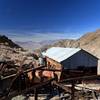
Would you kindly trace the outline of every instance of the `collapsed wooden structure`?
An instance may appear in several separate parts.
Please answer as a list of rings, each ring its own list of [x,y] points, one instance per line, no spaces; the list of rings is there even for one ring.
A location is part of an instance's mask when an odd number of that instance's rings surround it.
[[[38,95],[37,88],[41,87],[48,84],[52,84],[57,86],[58,87],[62,88],[63,90],[72,94],[72,100],[74,100],[74,94],[76,90],[75,89],[75,83],[76,85],[77,81],[80,81],[88,79],[95,79],[100,77],[100,76],[95,75],[87,76],[83,76],[79,77],[71,78],[64,79],[58,82],[57,83],[56,77],[49,79],[48,79],[37,84],[32,84],[32,85],[27,87],[27,88],[19,90],[20,91],[12,90],[13,86],[15,80],[24,73],[27,73],[32,71],[35,72],[37,70],[49,70],[51,69],[48,69],[44,66],[39,66],[41,67],[34,68],[30,67],[32,68],[26,70],[22,70],[20,66],[16,74],[14,74],[4,77],[1,78],[0,83],[5,82],[10,82],[9,86],[5,88],[8,89],[2,94],[5,94],[1,96],[1,99],[4,100],[9,97],[12,97],[14,95],[25,93],[29,91],[34,90],[35,96],[35,100],[37,100]],[[66,82],[70,82],[71,85],[72,83],[72,87],[68,87],[63,84],[64,83]],[[59,70],[50,70],[52,71],[57,71]],[[28,65],[31,66],[31,65],[32,64]]]
[[[14,95],[22,94],[32,90],[34,90],[35,98],[35,100],[37,100],[38,94],[37,88],[42,87],[48,84],[53,85],[54,85],[65,91],[70,93],[71,95],[71,100],[74,100],[75,91],[78,91],[75,89],[75,85],[79,82],[79,83],[83,81],[81,80],[96,79],[100,77],[98,74],[97,76],[94,69],[93,71],[95,72],[88,71],[88,72],[86,75],[87,70],[78,70],[68,69],[64,70],[60,68],[58,63],[55,68],[50,68],[53,66],[45,65],[41,66],[37,66],[32,63],[26,66],[27,65],[22,65],[25,59],[21,62],[20,66],[11,65],[10,66],[8,62],[1,62],[0,65],[0,87],[1,85],[0,92],[0,99],[5,100],[9,97],[9,98],[13,96]],[[45,71],[54,73],[49,77],[47,77],[43,76],[43,72]],[[66,81],[69,84],[71,84],[71,87],[65,86]],[[36,79],[37,76],[39,81],[37,81],[37,77]],[[94,96],[93,96],[94,98],[96,97]],[[9,71],[9,76],[8,74]],[[92,76],[91,74],[92,72]],[[94,76],[93,74],[94,72]],[[37,73],[39,74],[36,74]],[[88,75],[90,76],[87,76]]]

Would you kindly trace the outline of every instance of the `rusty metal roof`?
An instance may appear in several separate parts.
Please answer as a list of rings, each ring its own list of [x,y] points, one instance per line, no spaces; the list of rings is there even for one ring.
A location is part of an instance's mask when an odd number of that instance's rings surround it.
[[[47,50],[48,51],[41,53],[44,55],[58,62],[62,62],[64,60],[70,57],[82,49],[78,48],[69,48],[57,47],[53,47]]]

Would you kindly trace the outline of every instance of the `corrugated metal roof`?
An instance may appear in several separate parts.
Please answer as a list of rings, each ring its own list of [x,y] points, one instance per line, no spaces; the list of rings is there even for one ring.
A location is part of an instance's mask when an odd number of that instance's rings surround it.
[[[78,48],[69,48],[57,47],[53,47],[47,50],[48,51],[41,53],[44,55],[58,62],[62,62],[64,60],[70,57],[82,49]]]

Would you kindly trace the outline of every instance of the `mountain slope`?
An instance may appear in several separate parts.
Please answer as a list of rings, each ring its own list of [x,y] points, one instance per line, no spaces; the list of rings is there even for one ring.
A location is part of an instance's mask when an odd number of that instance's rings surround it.
[[[89,33],[85,35],[78,40],[80,44],[80,47],[84,49],[93,54],[99,58],[100,58],[100,30],[98,30],[95,32]]]
[[[1,36],[0,34],[0,44],[2,44],[8,46],[12,48],[21,48],[19,45],[15,44],[12,40],[8,39],[9,38],[3,35]]]
[[[58,40],[46,40],[42,41],[32,41],[20,42],[16,41],[15,43],[16,43],[22,47],[29,50],[34,50],[42,47],[46,45],[49,45],[54,43],[56,43],[54,42]]]
[[[1,63],[3,61],[13,61],[15,63],[19,63],[23,58],[23,53],[22,55],[23,49],[23,48],[13,42],[12,40],[8,39],[8,37],[4,36],[0,36],[0,59]]]
[[[98,30],[95,32],[88,33],[84,35],[80,38],[76,40],[67,39],[63,40],[61,40],[57,42],[52,45],[47,46],[47,48],[54,47],[52,46],[58,47],[56,46],[61,47],[79,47],[93,54],[93,55],[98,57],[99,59],[100,57],[100,30]],[[45,47],[46,49],[46,46]]]

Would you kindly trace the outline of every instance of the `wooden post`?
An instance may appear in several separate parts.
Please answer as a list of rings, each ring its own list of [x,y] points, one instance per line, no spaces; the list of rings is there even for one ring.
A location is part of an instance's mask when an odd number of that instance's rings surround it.
[[[75,83],[74,82],[76,81],[72,81],[72,85],[71,90],[72,96],[71,100],[74,100],[75,98],[74,99],[75,95]]]
[[[57,92],[60,98],[60,89],[57,85]]]
[[[92,95],[94,100],[97,100],[95,91],[92,91]]]
[[[33,70],[32,72],[33,80],[32,78],[33,82],[34,83],[35,76],[35,72],[37,71]]]
[[[34,90],[34,100],[38,100],[38,95],[36,87]]]

